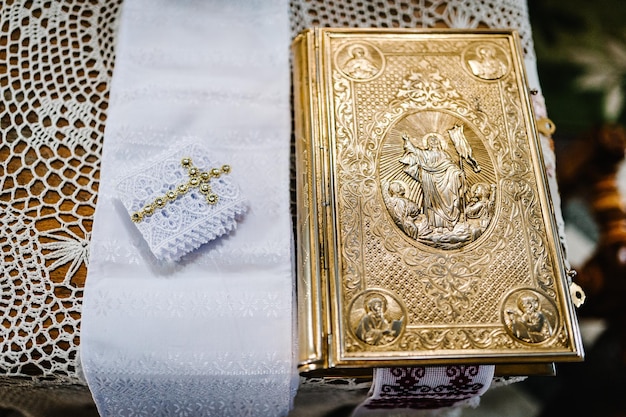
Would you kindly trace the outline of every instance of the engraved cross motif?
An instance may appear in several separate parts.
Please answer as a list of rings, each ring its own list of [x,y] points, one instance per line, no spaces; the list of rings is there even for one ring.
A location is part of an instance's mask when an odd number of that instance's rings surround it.
[[[213,168],[208,171],[201,171],[193,165],[191,158],[186,157],[181,160],[181,164],[183,168],[187,169],[189,180],[168,191],[164,196],[157,197],[154,201],[146,205],[140,210],[131,214],[131,220],[136,223],[141,222],[144,218],[152,215],[158,209],[165,207],[167,203],[174,201],[179,197],[187,193],[191,188],[198,188],[200,192],[204,195],[208,204],[213,205],[217,203],[219,199],[218,195],[213,192],[210,184],[211,178],[219,178],[222,173],[228,174],[232,168],[228,165],[224,165],[220,168]]]

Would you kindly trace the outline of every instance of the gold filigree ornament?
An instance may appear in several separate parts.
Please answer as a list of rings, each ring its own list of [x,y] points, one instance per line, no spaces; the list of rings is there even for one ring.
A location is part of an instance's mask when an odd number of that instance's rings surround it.
[[[174,201],[187,193],[192,189],[197,188],[202,195],[204,195],[205,199],[208,204],[213,205],[217,203],[219,199],[218,195],[214,193],[210,185],[211,179],[220,177],[221,175],[230,173],[231,169],[230,165],[222,165],[221,168],[213,168],[208,171],[202,171],[194,165],[191,158],[186,157],[181,160],[181,166],[186,169],[189,177],[188,182],[177,185],[175,188],[168,191],[162,196],[158,197],[152,202],[145,205],[142,209],[131,214],[131,220],[136,223],[143,221],[147,217],[151,216],[158,209],[164,208],[168,203]]]

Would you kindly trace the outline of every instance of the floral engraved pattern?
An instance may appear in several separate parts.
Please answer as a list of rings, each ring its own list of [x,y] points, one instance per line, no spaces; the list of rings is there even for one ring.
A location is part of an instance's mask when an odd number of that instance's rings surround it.
[[[439,258],[435,264],[429,266],[426,272],[427,280],[425,280],[425,287],[428,294],[435,299],[436,305],[448,314],[453,318],[458,318],[462,311],[471,306],[471,299],[477,289],[477,281],[479,269],[471,267],[465,263],[452,261],[448,262],[443,258]]]
[[[433,106],[437,106],[445,102],[456,100],[461,98],[458,92],[453,88],[450,80],[442,76],[439,71],[432,67],[428,61],[424,60],[418,64],[420,70],[411,72],[409,76],[404,79],[402,86],[398,92],[396,97],[409,99],[421,105],[430,104]]]
[[[473,241],[483,234],[493,217],[496,194],[496,178],[493,160],[494,149],[488,146],[497,138],[497,130],[485,112],[478,111],[458,91],[451,79],[443,75],[429,59],[421,59],[404,79],[395,98],[391,99],[388,106],[374,115],[375,124],[373,142],[380,143],[380,177],[384,179],[380,187],[384,202],[392,218],[406,234],[419,241],[441,248],[455,248]],[[459,220],[452,232],[442,234],[429,232],[424,215],[412,214],[412,221],[407,222],[409,213],[404,209],[405,219],[393,217],[395,208],[394,199],[404,199],[403,208],[412,202],[418,211],[424,195],[421,185],[408,176],[398,176],[398,161],[403,160],[400,132],[418,125],[422,130],[417,136],[433,131],[443,130],[441,125],[455,128],[450,131],[455,133],[461,121],[471,127],[465,129],[465,136],[472,138],[470,147],[464,137],[465,145],[461,146],[455,142],[451,132],[448,147],[455,147],[459,155],[459,165],[463,156],[473,164],[467,164],[464,175],[466,182],[464,194],[465,202]],[[424,253],[418,254],[400,244],[391,244],[391,238],[388,233],[381,233],[388,247],[403,253],[403,258],[413,269],[424,285],[424,292],[431,297],[438,309],[454,320],[458,318],[471,307],[470,301],[477,291],[477,279],[483,272],[479,262],[471,266],[465,262],[459,262],[455,256],[437,258]],[[473,213],[480,213],[478,206],[484,203],[485,207],[480,217]],[[403,186],[395,185],[399,192],[393,190],[394,182]],[[480,198],[479,189],[485,190]],[[428,237],[418,238],[423,233]],[[410,187],[412,183],[421,187]],[[473,146],[475,156],[471,151]]]

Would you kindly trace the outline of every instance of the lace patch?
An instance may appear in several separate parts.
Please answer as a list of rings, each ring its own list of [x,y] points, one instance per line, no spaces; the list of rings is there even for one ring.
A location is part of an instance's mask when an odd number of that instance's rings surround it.
[[[216,164],[211,161],[206,150],[195,144],[190,144],[162,154],[144,166],[121,178],[116,185],[117,194],[138,229],[157,259],[168,262],[176,261],[206,243],[234,230],[247,210],[247,203],[238,186],[229,178],[230,166]]]

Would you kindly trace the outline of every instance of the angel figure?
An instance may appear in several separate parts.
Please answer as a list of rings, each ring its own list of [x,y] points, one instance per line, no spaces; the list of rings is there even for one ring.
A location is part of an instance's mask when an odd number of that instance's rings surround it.
[[[384,197],[386,205],[395,223],[409,236],[414,239],[417,239],[419,231],[418,223],[420,222],[421,212],[420,206],[415,202],[407,197],[407,186],[403,181],[395,180],[383,187]]]

